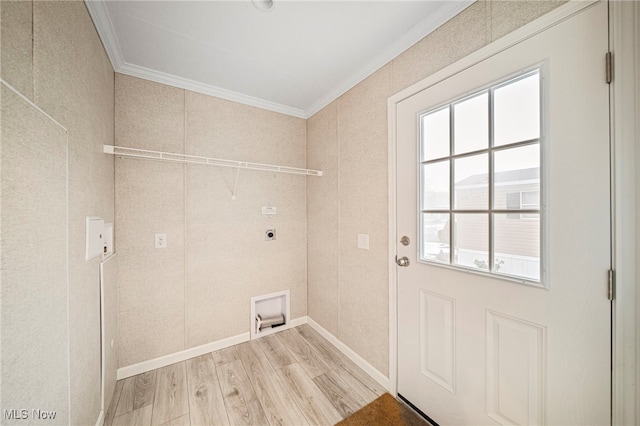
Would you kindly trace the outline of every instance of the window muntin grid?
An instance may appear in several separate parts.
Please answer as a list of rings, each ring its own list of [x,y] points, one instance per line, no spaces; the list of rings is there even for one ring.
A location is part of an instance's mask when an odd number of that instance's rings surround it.
[[[523,282],[539,284],[541,275],[542,218],[541,209],[541,178],[542,156],[541,147],[542,119],[541,70],[537,68],[517,77],[508,79],[419,115],[420,146],[419,217],[420,261],[512,278]],[[507,201],[508,194],[518,192],[518,207]],[[526,194],[526,203],[522,202],[522,194]]]

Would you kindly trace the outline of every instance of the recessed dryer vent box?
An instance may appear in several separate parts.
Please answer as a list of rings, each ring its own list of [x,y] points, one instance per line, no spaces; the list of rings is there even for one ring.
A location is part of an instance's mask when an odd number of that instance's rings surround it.
[[[259,296],[251,297],[251,340],[267,335],[289,328],[290,316],[290,291],[286,290],[279,292]]]

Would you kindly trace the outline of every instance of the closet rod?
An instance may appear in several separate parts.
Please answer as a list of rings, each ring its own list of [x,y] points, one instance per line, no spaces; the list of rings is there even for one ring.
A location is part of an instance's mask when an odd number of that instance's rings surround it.
[[[239,161],[180,154],[123,147],[108,145],[104,145],[104,153],[124,157],[165,161],[194,164],[208,165],[241,169],[255,170],[294,174],[300,175],[319,176],[323,175],[323,171],[291,167]]]

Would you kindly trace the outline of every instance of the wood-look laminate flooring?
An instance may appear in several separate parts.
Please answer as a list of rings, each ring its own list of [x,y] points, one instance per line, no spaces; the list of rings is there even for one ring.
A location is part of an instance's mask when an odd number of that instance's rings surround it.
[[[283,331],[125,379],[117,382],[112,402],[105,416],[104,426],[136,425],[198,426],[213,425],[333,425],[361,408],[385,392],[381,386],[308,325],[298,327]]]

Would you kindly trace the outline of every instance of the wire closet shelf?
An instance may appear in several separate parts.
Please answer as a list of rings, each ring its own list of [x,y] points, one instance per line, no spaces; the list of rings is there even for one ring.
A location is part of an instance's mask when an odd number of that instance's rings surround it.
[[[310,176],[323,176],[323,171],[292,167],[249,162],[206,157],[147,150],[108,145],[104,145],[104,153],[126,158],[133,158],[182,163],[206,165],[231,168],[253,170],[292,174]]]

